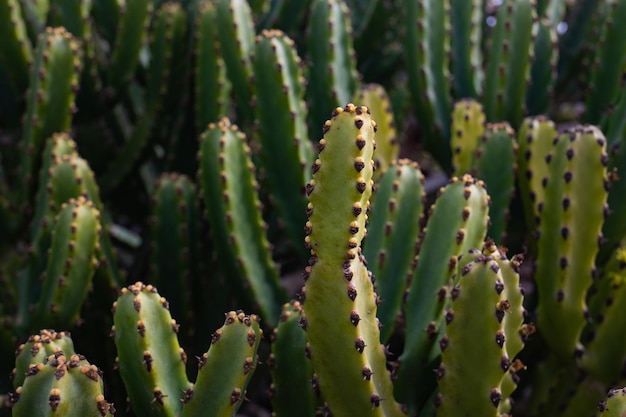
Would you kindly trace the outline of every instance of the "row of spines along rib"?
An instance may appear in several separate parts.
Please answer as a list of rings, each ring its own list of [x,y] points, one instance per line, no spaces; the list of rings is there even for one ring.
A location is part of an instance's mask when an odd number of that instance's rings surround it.
[[[319,400],[319,388],[317,384],[317,377],[314,373],[311,362],[307,356],[309,352],[307,336],[301,325],[302,316],[302,304],[297,301],[291,301],[290,303],[283,305],[279,321],[271,336],[271,352],[268,362],[270,368],[272,380],[270,391],[273,413],[274,417],[285,417],[297,415],[304,417],[314,417]]]
[[[536,272],[539,301],[537,309],[538,326],[551,349],[564,358],[570,358],[582,349],[579,338],[587,320],[586,295],[595,274],[595,259],[601,240],[601,231],[606,209],[608,187],[606,141],[600,130],[592,126],[579,126],[560,134],[547,158],[547,176],[541,181],[544,188],[543,200],[538,200],[539,217]]]
[[[311,251],[310,265],[305,269],[305,285],[302,295],[304,302],[304,315],[302,322],[309,340],[312,364],[317,374],[320,392],[335,416],[403,416],[399,406],[393,399],[393,389],[386,366],[384,349],[381,344],[376,312],[377,296],[374,292],[371,274],[367,270],[361,252],[362,239],[366,234],[366,223],[372,184],[375,122],[371,119],[368,108],[349,104],[342,108],[337,108],[324,126],[324,135],[318,145],[319,157],[312,166],[313,178],[307,187],[309,198],[305,243]]]
[[[179,344],[177,336],[179,326],[170,314],[168,301],[159,295],[155,287],[138,282],[123,289],[114,305],[114,325],[112,332],[118,352],[117,365],[126,387],[131,407],[140,415],[197,417],[202,415],[223,416],[233,416],[244,400],[247,385],[257,366],[257,350],[262,337],[259,320],[255,315],[247,315],[240,311],[231,311],[226,314],[224,325],[211,335],[211,345],[208,351],[198,357],[198,375],[195,383],[189,382],[185,371],[186,354]]]
[[[452,284],[448,289],[448,306],[446,312],[446,333],[439,342],[441,350],[441,363],[435,371],[439,386],[439,393],[435,400],[438,416],[455,416],[465,413],[469,415],[494,416],[504,415],[510,411],[509,395],[515,390],[517,378],[516,372],[524,365],[512,361],[522,348],[523,299],[519,285],[519,258],[510,260],[489,240],[482,250],[471,250],[462,256]],[[482,375],[479,381],[466,387],[458,382],[478,373]]]
[[[468,175],[459,178],[453,177],[447,186],[440,189],[437,199],[430,209],[427,223],[422,232],[418,243],[414,269],[407,292],[404,307],[404,313],[407,330],[404,349],[397,372],[396,393],[399,400],[408,404],[410,412],[414,412],[422,406],[435,387],[435,378],[428,363],[430,352],[445,332],[444,327],[445,288],[455,273],[459,255],[475,247],[480,247],[485,238],[489,219],[489,197],[481,182]],[[439,293],[439,297],[432,296]]]
[[[260,159],[271,193],[273,203],[276,207],[287,232],[293,242],[301,242],[304,237],[302,225],[306,219],[303,208],[306,204],[305,186],[310,178],[310,173],[303,168],[310,166],[313,161],[313,150],[308,136],[307,123],[307,108],[304,101],[304,79],[301,68],[302,64],[295,48],[295,43],[282,32],[277,30],[265,30],[257,37],[253,57],[252,67],[254,71],[256,114],[260,147]],[[302,258],[306,259],[306,251],[300,243],[298,249],[302,248],[301,253]],[[283,91],[278,97],[275,91]]]
[[[216,244],[219,261],[226,276],[237,282],[229,283],[245,293],[240,295],[258,309],[266,322],[272,326],[276,323],[280,314],[280,307],[285,300],[285,295],[278,279],[277,267],[272,260],[270,246],[265,233],[267,227],[261,216],[262,207],[257,195],[258,185],[254,175],[254,166],[251,160],[250,149],[246,142],[245,135],[226,118],[215,124],[210,124],[201,137],[199,157],[199,182],[203,196],[212,239]]]
[[[372,202],[372,211],[369,218],[368,237],[364,243],[363,253],[368,262],[368,267],[376,281],[376,292],[383,302],[378,306],[377,316],[381,323],[381,342],[386,343],[394,332],[396,320],[399,319],[406,284],[412,274],[415,251],[413,242],[417,242],[423,219],[423,203],[426,195],[423,188],[424,177],[417,163],[403,159],[398,161],[394,161],[378,183]]]
[[[12,415],[16,417],[44,416],[93,417],[112,417],[115,410],[112,404],[106,401],[104,395],[104,387],[101,370],[87,361],[84,356],[71,352],[57,350],[40,361],[36,360],[30,363],[22,385],[18,386],[9,398],[12,404]]]
[[[201,249],[199,245],[200,235],[200,212],[197,201],[198,194],[195,186],[187,176],[175,174],[164,174],[158,179],[153,197],[153,211],[151,229],[152,240],[151,273],[151,283],[159,288],[160,294],[168,299],[173,316],[177,317],[183,328],[182,335],[185,342],[189,341],[191,337],[190,333],[194,319],[194,306],[193,297],[199,290]]]

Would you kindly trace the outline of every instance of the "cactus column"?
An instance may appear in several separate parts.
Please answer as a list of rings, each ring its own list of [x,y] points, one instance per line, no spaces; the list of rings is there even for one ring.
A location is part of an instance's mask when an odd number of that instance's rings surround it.
[[[325,133],[318,146],[320,155],[313,165],[313,178],[307,187],[310,201],[307,207],[306,244],[311,250],[310,266],[305,269],[306,282],[303,325],[309,338],[313,366],[319,378],[320,390],[335,416],[403,416],[399,406],[393,399],[392,386],[387,369],[376,316],[376,295],[361,252],[361,242],[366,233],[367,210],[372,189],[373,157],[375,123],[370,117],[368,108],[349,104],[343,108],[337,108],[322,129]]]

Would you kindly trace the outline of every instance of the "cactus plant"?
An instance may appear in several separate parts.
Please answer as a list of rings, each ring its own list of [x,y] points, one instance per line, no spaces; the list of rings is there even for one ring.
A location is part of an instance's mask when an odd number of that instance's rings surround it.
[[[332,415],[470,415],[587,417],[620,412],[624,350],[620,338],[626,224],[624,216],[626,90],[623,83],[623,0],[402,1],[398,0],[244,0],[96,2],[0,0],[0,333],[0,354],[7,357],[19,346],[16,364],[0,360],[0,386],[0,416],[32,414],[38,406],[44,415],[59,411],[89,415],[121,415]],[[94,364],[102,371],[97,381],[85,379]],[[488,335],[503,333],[502,347]],[[54,370],[66,375],[52,382]],[[104,338],[114,324],[114,338]],[[109,306],[119,296],[113,315]],[[191,360],[183,361],[181,345]]]

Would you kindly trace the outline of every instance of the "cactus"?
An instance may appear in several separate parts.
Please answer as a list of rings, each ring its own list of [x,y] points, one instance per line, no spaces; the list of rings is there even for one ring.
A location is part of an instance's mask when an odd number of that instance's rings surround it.
[[[73,342],[69,333],[63,332],[56,332],[52,330],[45,329],[40,331],[38,335],[31,335],[25,343],[18,346],[15,363],[15,367],[12,372],[13,386],[16,388],[23,385],[25,379],[30,366],[42,363],[51,355],[56,355],[59,351],[71,356],[75,353]]]
[[[306,245],[311,249],[310,265],[306,270],[304,313],[303,323],[311,348],[311,360],[318,376],[320,390],[335,416],[399,416],[403,415],[393,397],[392,387],[387,370],[376,317],[376,299],[371,278],[361,257],[361,242],[366,232],[365,224],[372,187],[373,155],[375,123],[370,117],[368,108],[349,105],[335,110],[331,119],[324,124],[325,133],[318,145],[319,157],[313,165],[313,178],[306,189],[309,197]]]
[[[532,27],[537,18],[536,13],[533,9],[531,0],[507,0],[498,10],[496,27],[494,28],[493,41],[488,58],[487,70],[485,75],[484,104],[487,121],[492,122],[507,121],[516,129],[522,120],[526,86],[526,82],[529,78],[530,66],[530,57],[532,49]]]
[[[379,180],[382,174],[384,174],[393,162],[399,158],[400,146],[397,129],[392,110],[389,96],[383,86],[376,84],[366,84],[361,87],[358,92],[355,101],[361,103],[369,108],[372,114],[375,115],[377,121],[376,150],[374,158],[376,168],[374,175],[375,180]]]
[[[356,68],[348,9],[344,0],[312,0],[310,8],[307,37],[308,57],[312,68],[307,75],[309,82],[307,94],[311,110],[309,123],[311,140],[315,140],[319,134],[318,130],[311,128],[322,125],[327,118],[328,109],[343,105],[353,99],[358,87],[358,79]]]
[[[96,366],[89,363],[84,356],[75,354],[66,356],[62,350],[48,356],[45,361],[30,365],[23,384],[17,388],[11,399],[13,403],[12,410],[15,417],[39,415],[46,416],[62,415],[67,416],[102,417],[111,417],[115,411],[113,405],[105,400],[103,393],[103,384],[100,370]]]
[[[320,394],[316,392],[315,377],[310,360],[306,357],[307,345],[307,336],[300,324],[302,317],[302,306],[297,300],[284,305],[279,322],[272,335],[272,352],[269,358],[269,363],[272,376],[271,395],[273,411],[277,417],[285,417],[295,415],[301,415],[305,417],[312,417],[316,415],[316,396]]]
[[[199,360],[199,371],[196,383],[184,393],[183,402],[183,416],[190,417],[209,415],[214,416],[230,416],[234,415],[243,402],[246,394],[246,387],[250,380],[257,365],[256,352],[262,337],[262,331],[259,324],[258,318],[254,315],[249,316],[240,311],[236,312],[232,311],[226,314],[225,325],[213,333],[211,347]],[[220,374],[220,378],[215,377]]]
[[[506,225],[508,221],[510,201],[514,193],[514,189],[516,170],[517,149],[514,132],[507,122],[498,124],[486,124],[485,132],[476,152],[476,177],[488,184],[488,191],[491,198],[490,215],[490,224],[487,234],[500,243],[506,236]]]
[[[265,31],[257,38],[253,62],[257,105],[256,109],[259,125],[259,139],[261,147],[260,155],[271,192],[273,201],[281,215],[288,233],[294,242],[301,242],[304,237],[301,224],[305,221],[304,212],[300,209],[307,204],[304,189],[309,177],[303,167],[311,165],[313,152],[309,139],[306,125],[307,113],[304,103],[303,77],[300,70],[301,62],[294,48],[294,42],[279,31]],[[278,99],[273,92],[281,88],[286,94]],[[305,251],[302,257],[306,258]]]
[[[158,181],[154,198],[153,232],[154,248],[152,256],[152,263],[154,270],[152,283],[158,288],[163,296],[168,299],[173,316],[179,318],[185,336],[189,335],[192,328],[193,314],[190,307],[194,288],[200,279],[199,262],[200,250],[198,246],[198,236],[199,210],[196,200],[197,192],[194,185],[187,177],[174,174],[165,174]],[[178,256],[169,256],[174,254]]]
[[[579,338],[586,320],[585,294],[591,284],[595,268],[594,263],[603,218],[606,207],[607,182],[605,140],[601,132],[595,127],[581,127],[560,135],[549,158],[548,176],[545,187],[543,201],[539,201],[540,211],[540,220],[537,263],[539,303],[538,308],[538,325],[551,348],[565,357],[569,357],[581,349]]]
[[[185,371],[186,354],[179,345],[177,337],[178,325],[172,318],[168,309],[168,302],[158,294],[155,287],[138,282],[130,286],[123,288],[118,299],[114,304],[114,327],[112,331],[117,349],[119,371],[126,387],[129,399],[135,412],[141,415],[164,416],[173,416],[180,415],[182,411],[181,397],[191,386],[187,379]]]
[[[452,116],[451,136],[452,158],[452,166],[456,176],[460,176],[472,172],[474,165],[474,161],[479,141],[484,132],[485,116],[483,112],[482,106],[478,101],[466,99],[460,101],[455,104]]]
[[[117,415],[274,414],[279,415],[465,415],[590,417],[609,390],[622,387],[621,301],[626,225],[624,215],[626,90],[622,81],[624,0],[467,0],[288,0],[130,1],[0,0],[0,354],[7,358],[21,344],[13,381],[0,379],[0,415],[52,414],[50,395],[48,362],[77,354],[66,335],[103,373],[86,394],[67,395],[61,386],[59,406],[74,399],[80,415],[113,413],[100,389],[118,405]],[[492,316],[476,322],[499,301],[506,312],[498,326],[506,339],[496,353],[485,337],[459,344],[459,340],[496,329]],[[156,292],[157,284],[180,324],[180,342],[204,366],[183,362],[170,316]],[[468,305],[462,297],[495,277],[504,283],[503,292],[483,291]],[[212,330],[222,325],[225,310],[230,320],[207,352]],[[480,392],[500,392],[497,407]],[[319,160],[312,154],[323,125]],[[503,354],[509,359],[508,370],[495,367]],[[351,101],[359,105],[342,107],[324,124],[332,109]],[[114,315],[108,308],[124,286]],[[0,373],[9,375],[13,364],[3,361]],[[42,372],[25,377],[29,365]],[[446,324],[446,313],[453,309],[455,319]],[[114,324],[114,340],[103,339]],[[260,327],[272,340],[261,339]]]
[[[510,308],[510,302],[507,296],[511,290],[504,292],[507,284],[516,284],[515,282],[505,281],[500,266],[491,256],[486,256],[479,252],[458,271],[454,286],[450,292],[450,306],[446,314],[446,336],[441,340],[442,360],[436,373],[440,388],[440,393],[436,400],[437,416],[477,415],[486,416],[491,415],[496,416],[500,415],[498,408],[504,399],[501,384],[511,365],[511,359],[508,354],[507,340],[515,338],[517,331],[513,334],[508,334],[509,327],[504,319]],[[467,380],[467,376],[480,371],[481,379],[471,386],[463,386],[460,381]],[[468,361],[467,356],[484,358],[481,362]],[[518,319],[517,328],[522,323]],[[519,301],[517,308],[522,307]]]
[[[81,67],[81,57],[77,40],[62,28],[49,28],[39,39],[31,70],[27,109],[22,139],[23,153],[21,169],[25,180],[22,186],[25,198],[30,191],[35,173],[39,166],[38,156],[47,137],[54,133],[67,131],[70,126],[74,109],[75,92],[78,85],[78,77]]]
[[[404,308],[407,332],[403,354],[399,357],[400,365],[397,372],[397,381],[395,387],[399,400],[409,403],[410,412],[422,406],[436,385],[431,364],[425,366],[432,348],[443,334],[446,287],[454,274],[457,266],[458,256],[470,249],[482,245],[487,231],[489,198],[481,182],[466,174],[461,178],[453,178],[448,185],[440,190],[440,195],[430,210],[427,223],[420,237],[417,261],[411,280]]]
[[[27,38],[25,24],[20,11],[21,7],[18,0],[5,0],[0,5],[1,15],[3,20],[0,26],[2,31],[0,37],[4,39],[2,47],[0,47],[0,61],[6,69],[17,90],[21,92],[26,90],[28,83],[28,69],[33,59],[33,52],[32,47]]]
[[[257,184],[252,171],[253,167],[250,157],[250,150],[245,141],[245,136],[227,119],[223,119],[217,124],[210,124],[201,139],[200,150],[200,181],[208,216],[212,229],[212,237],[218,246],[219,260],[226,275],[248,285],[251,300],[260,307],[265,321],[271,324],[276,323],[280,314],[280,307],[285,296],[278,280],[277,272],[272,260],[260,213],[260,203],[255,191]],[[227,241],[232,243],[228,246],[219,244]]]
[[[368,266],[376,280],[376,291],[382,302],[379,307],[377,317],[382,325],[381,340],[386,343],[391,336],[395,327],[395,321],[399,316],[407,279],[411,276],[415,248],[409,242],[417,242],[421,224],[423,220],[423,202],[425,195],[423,188],[424,177],[417,163],[404,159],[392,164],[386,174],[382,177],[372,201],[372,212],[369,216],[368,236],[365,242],[363,253],[368,262]]]
[[[618,417],[622,415],[626,412],[626,405],[624,401],[625,392],[623,388],[621,389],[616,389],[609,391],[607,396],[607,400],[602,402],[598,407],[601,412],[600,415],[603,417]]]

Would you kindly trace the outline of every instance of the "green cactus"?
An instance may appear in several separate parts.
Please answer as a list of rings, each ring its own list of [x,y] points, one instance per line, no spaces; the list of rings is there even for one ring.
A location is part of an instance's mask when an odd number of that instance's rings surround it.
[[[19,92],[25,91],[28,85],[28,70],[33,60],[33,52],[32,47],[27,37],[25,23],[22,17],[21,8],[20,4],[18,0],[5,0],[0,3],[1,17],[2,21],[0,24],[0,37],[4,40],[0,49],[0,61]]]
[[[374,157],[376,168],[373,179],[378,180],[398,158],[400,150],[400,146],[396,123],[395,122],[390,99],[385,89],[381,85],[375,84],[365,84],[358,90],[355,102],[359,102],[368,107],[377,120],[376,147],[376,151]]]
[[[537,267],[537,283],[540,300],[537,310],[537,323],[550,347],[565,358],[569,358],[581,349],[579,338],[586,321],[586,310],[585,295],[592,282],[595,268],[594,261],[606,206],[607,184],[605,140],[601,132],[595,127],[585,126],[573,129],[560,135],[550,155],[543,199],[539,201],[540,215]]]
[[[372,200],[372,211],[369,217],[368,235],[364,245],[363,253],[368,262],[368,266],[376,280],[376,291],[382,302],[378,308],[377,316],[381,324],[381,340],[386,343],[394,331],[396,319],[400,318],[402,302],[407,282],[412,273],[415,250],[412,242],[417,243],[423,219],[423,201],[426,195],[423,188],[424,177],[417,163],[404,159],[393,163],[377,185],[377,189]]]
[[[354,54],[349,13],[345,0],[311,0],[307,33],[307,42],[309,66],[307,96],[310,106],[309,135],[311,140],[317,140],[319,133],[318,127],[324,123],[328,116],[328,110],[353,100],[358,87],[358,78]]]
[[[483,134],[485,126],[485,116],[481,104],[474,100],[466,99],[460,101],[455,104],[452,116],[451,136],[452,158],[452,165],[455,175],[460,176],[471,173],[474,166],[474,161],[479,141]]]
[[[198,267],[200,254],[198,230],[200,211],[196,201],[197,191],[193,183],[185,176],[174,174],[164,174],[159,178],[154,196],[153,233],[154,246],[152,256],[152,266],[154,270],[152,284],[158,288],[163,296],[168,299],[172,315],[178,319],[183,328],[182,333],[187,340],[193,327],[193,311],[190,307],[192,303],[194,289],[200,279],[200,272]]]
[[[450,158],[450,150],[444,139],[449,138],[450,122],[450,115],[452,106],[449,92],[450,88],[448,80],[448,57],[446,50],[449,33],[449,0],[422,0],[406,3],[404,12],[406,28],[405,49],[409,84],[418,116],[424,125],[422,128],[427,148],[441,164],[449,164]],[[446,170],[449,165],[443,165]]]
[[[12,372],[13,386],[16,388],[23,385],[28,370],[31,365],[36,365],[39,363],[44,363],[49,356],[62,352],[66,355],[72,355],[76,354],[70,333],[64,332],[57,332],[53,330],[45,329],[40,331],[38,335],[31,335],[26,342],[18,346],[16,353],[15,367]]]
[[[218,34],[216,30],[217,13],[215,4],[211,2],[204,2],[199,7],[196,26],[197,37],[195,49],[196,53],[195,68],[195,76],[196,128],[199,133],[210,123],[214,122],[227,115],[230,102],[229,98],[231,86],[229,80],[226,76],[226,68],[224,60],[219,52],[220,48]]]
[[[447,291],[446,287],[457,269],[458,256],[472,248],[480,246],[484,240],[487,232],[489,198],[482,183],[469,175],[460,178],[453,178],[448,185],[440,190],[439,196],[430,210],[427,223],[420,237],[417,263],[412,276],[404,309],[407,331],[404,348],[400,360],[395,387],[399,400],[409,404],[409,409],[413,414],[420,408],[430,395],[435,386],[435,377],[432,371],[433,365],[428,363],[428,358],[434,345],[444,335],[445,318],[444,305]]]
[[[251,58],[254,48],[254,37],[255,33],[250,6],[246,0],[216,0],[216,23],[221,52],[226,66],[227,73],[232,82],[232,86],[239,123],[250,122],[254,120],[252,102],[254,91],[254,86],[250,79],[253,73]],[[210,122],[217,122],[216,119]]]
[[[504,319],[510,308],[510,302],[506,297],[509,293],[504,290],[507,285],[517,283],[504,280],[500,265],[491,257],[478,253],[458,271],[454,286],[450,291],[450,305],[446,314],[446,336],[441,340],[442,358],[441,364],[436,372],[441,394],[436,398],[437,416],[456,416],[463,415],[500,416],[499,406],[506,398],[503,394],[501,385],[511,365],[506,344],[509,338],[513,339],[516,335],[507,333],[508,327]],[[460,382],[479,372],[482,377],[470,386],[465,386]],[[481,361],[466,360],[470,357],[482,357]],[[517,310],[522,306],[518,297]],[[522,323],[518,319],[517,328]]]
[[[607,396],[607,400],[601,403],[598,408],[601,411],[600,416],[605,417],[618,417],[623,415],[626,411],[626,402],[624,401],[624,397],[626,393],[623,388],[621,389],[614,389],[610,391]]]
[[[34,182],[35,173],[40,164],[39,155],[46,139],[54,133],[67,131],[70,127],[74,110],[75,91],[78,87],[78,78],[81,68],[81,57],[78,41],[74,38],[64,28],[48,28],[39,38],[38,44],[31,68],[29,89],[22,140],[23,154],[21,169],[22,176],[25,180],[22,185],[23,197],[27,197]]]
[[[298,415],[305,417],[312,417],[316,415],[317,395],[313,370],[310,359],[306,357],[307,345],[307,336],[300,324],[302,317],[302,306],[297,300],[284,305],[279,322],[272,335],[272,352],[269,358],[269,363],[272,377],[271,394],[273,413],[278,417],[284,417]]]
[[[256,354],[262,335],[258,318],[254,315],[249,316],[240,311],[232,311],[226,314],[224,325],[212,334],[211,348],[199,359],[199,366],[198,377],[195,384],[186,391],[182,400],[183,404],[183,417],[196,417],[208,415],[226,417],[234,415],[243,402],[246,394],[246,388],[254,372],[258,362]]]
[[[120,374],[124,382],[132,408],[138,415],[163,416],[174,416],[181,415],[182,409],[181,395],[190,388],[185,371],[186,354],[179,344],[177,336],[178,325],[169,312],[168,302],[158,294],[155,287],[138,282],[122,289],[119,298],[113,305],[114,319],[114,326],[112,330],[118,354],[117,362]]]
[[[272,195],[272,199],[283,220],[287,232],[294,242],[298,242],[298,248],[302,248],[301,242],[304,237],[302,224],[306,220],[302,208],[307,205],[304,188],[309,179],[307,172],[303,167],[309,167],[313,161],[313,152],[306,127],[307,113],[304,101],[304,79],[300,69],[301,61],[294,48],[294,42],[279,31],[264,31],[257,39],[253,57],[253,64],[256,95],[256,113],[259,126],[260,156]],[[286,93],[282,96],[276,98],[275,91],[281,89]],[[306,260],[306,251],[302,251],[301,255]]]
[[[488,184],[488,191],[491,198],[490,215],[490,224],[487,235],[500,242],[506,237],[506,225],[509,219],[509,207],[514,190],[516,171],[517,149],[514,131],[506,121],[505,123],[489,124],[485,125],[485,132],[477,148],[476,155],[476,177]]]
[[[537,19],[532,0],[506,0],[498,10],[497,17],[497,22],[495,27],[485,75],[484,104],[487,121],[492,122],[508,121],[514,128],[518,127],[522,120],[524,102],[526,94],[526,86],[530,73],[530,58],[532,51],[532,26]]]
[[[51,416],[111,417],[115,411],[113,405],[106,401],[103,394],[104,390],[101,372],[95,365],[91,365],[82,355],[73,354],[68,357],[60,350],[46,358],[43,362],[31,365],[28,370],[23,385],[18,387],[12,397],[12,415],[16,417],[28,417],[36,415]]]
[[[227,119],[223,119],[217,124],[210,124],[202,136],[200,146],[200,169],[199,180],[203,194],[208,220],[211,225],[211,233],[219,254],[219,262],[226,275],[232,280],[236,280],[240,288],[245,283],[250,300],[260,309],[265,321],[272,325],[276,323],[280,314],[280,308],[285,298],[284,292],[278,280],[276,268],[271,258],[270,248],[264,230],[265,226],[260,214],[261,205],[256,194],[257,183],[253,174],[254,167],[250,158],[250,149],[245,142],[245,136]],[[231,242],[227,246],[221,242]]]
[[[331,119],[324,124],[325,135],[318,144],[319,158],[313,165],[313,178],[306,189],[309,197],[306,245],[311,249],[310,266],[305,269],[305,297],[303,322],[311,348],[311,359],[318,378],[320,391],[335,416],[399,416],[403,415],[393,397],[391,381],[385,365],[385,355],[381,344],[376,316],[377,297],[373,290],[372,280],[361,256],[361,242],[366,232],[366,219],[372,187],[373,159],[375,122],[371,119],[368,108],[349,104],[334,111]]]

